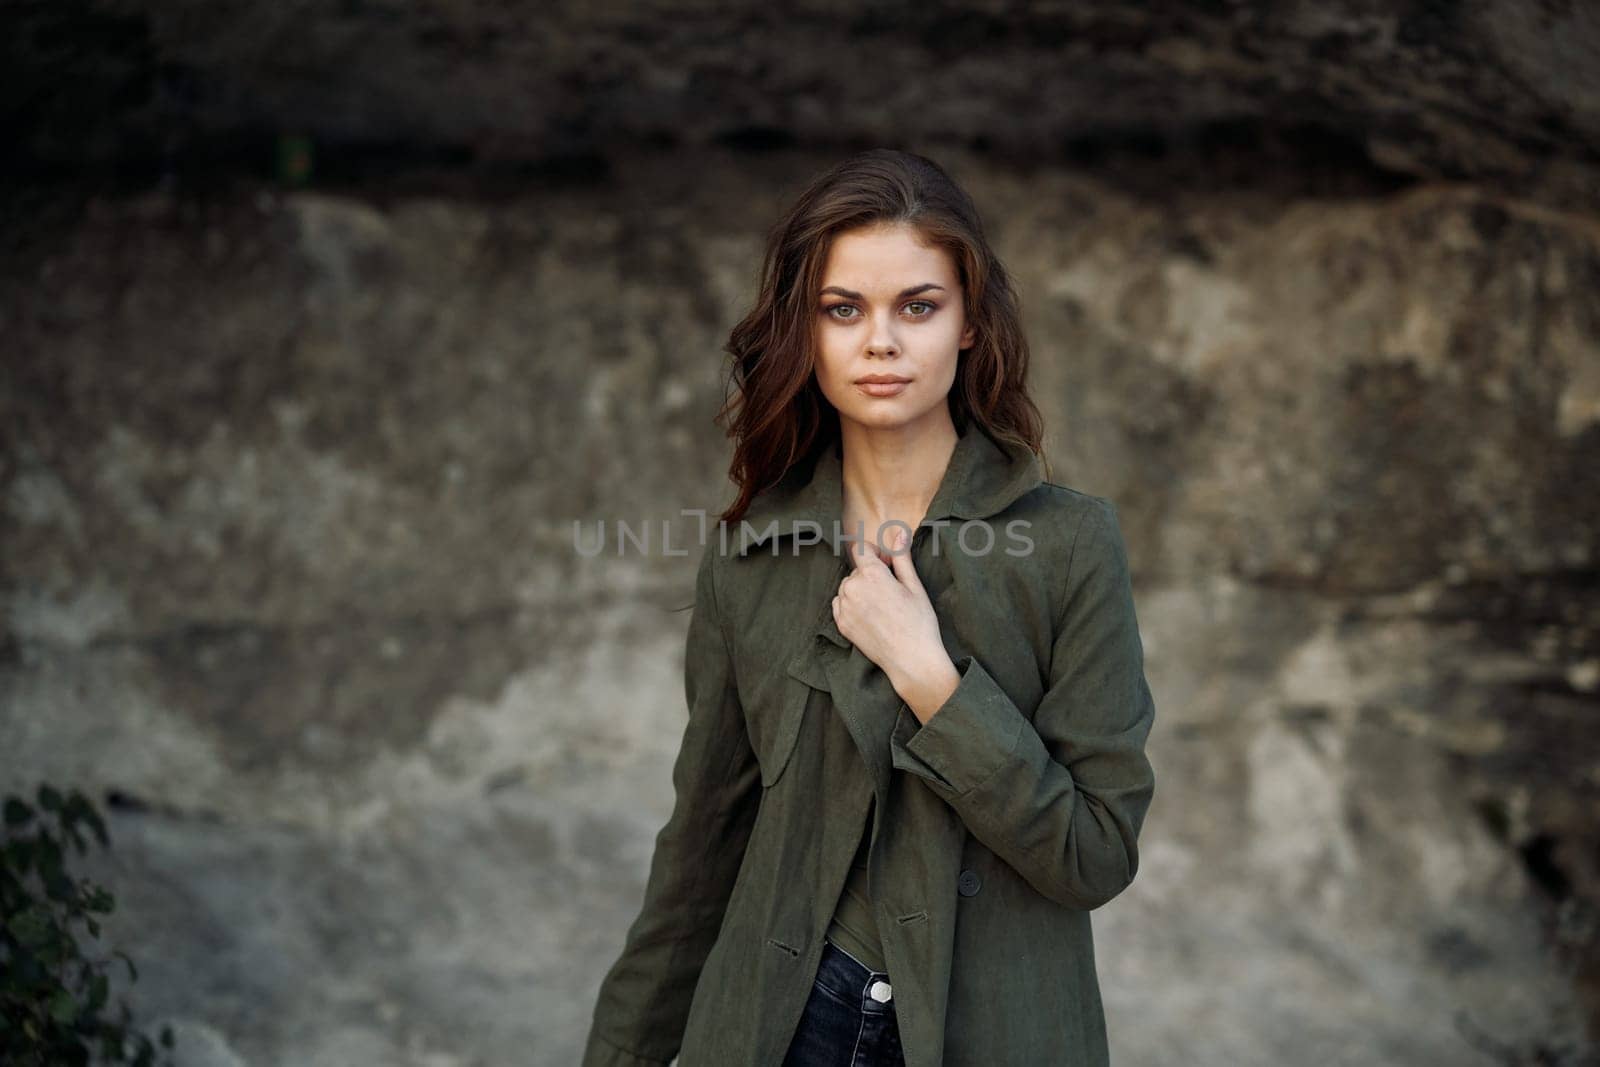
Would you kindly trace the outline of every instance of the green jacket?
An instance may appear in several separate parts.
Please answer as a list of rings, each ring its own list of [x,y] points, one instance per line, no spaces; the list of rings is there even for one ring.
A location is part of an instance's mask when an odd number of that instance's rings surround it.
[[[1128,887],[1138,867],[1137,839],[1155,787],[1144,744],[1155,719],[1117,511],[1109,500],[1043,481],[1037,456],[996,442],[976,426],[962,436],[910,550],[962,680],[948,701],[921,725],[878,668],[840,634],[830,600],[852,564],[837,542],[842,462],[833,448],[757,497],[740,526],[713,525],[699,568],[684,671],[689,719],[672,773],[676,806],[656,840],[642,908],[601,987],[583,1062],[588,1067],[661,1066],[678,1054],[682,1067],[732,1067],[780,1063],[808,998],[828,924],[875,797],[869,881],[908,1067],[1106,1065],[1108,1049],[1089,914]]]

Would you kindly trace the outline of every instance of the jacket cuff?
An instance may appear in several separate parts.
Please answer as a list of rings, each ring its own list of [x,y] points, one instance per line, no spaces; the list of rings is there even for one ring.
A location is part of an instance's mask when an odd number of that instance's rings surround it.
[[[924,778],[934,790],[947,798],[962,796],[986,782],[1010,761],[1027,722],[1014,703],[976,658],[966,654],[953,662],[962,677],[952,694],[925,723],[919,721],[906,703],[902,701],[891,738],[891,765]]]
[[[614,1044],[598,1033],[590,1033],[582,1058],[582,1067],[665,1067],[671,1060],[662,1060],[639,1055]]]

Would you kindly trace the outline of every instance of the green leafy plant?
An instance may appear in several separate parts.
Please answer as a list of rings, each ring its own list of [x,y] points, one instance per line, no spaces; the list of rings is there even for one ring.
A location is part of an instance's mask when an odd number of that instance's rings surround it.
[[[64,864],[70,844],[82,854],[89,850],[84,831],[91,832],[103,848],[110,845],[105,824],[89,799],[76,789],[63,794],[47,784],[37,788],[37,807],[16,795],[5,796],[0,854],[0,1063],[22,1067],[53,1067],[107,1063],[148,1067],[157,1063],[157,1046],[147,1037],[132,1030],[127,1003],[118,1001],[116,1018],[110,1017],[108,971],[114,960],[85,957],[75,927],[81,925],[93,940],[102,932],[97,916],[113,912],[113,894],[91,882],[74,878]],[[111,952],[126,964],[130,981],[137,980],[137,968],[125,952]],[[165,1050],[173,1047],[171,1028],[163,1025],[159,1042]]]

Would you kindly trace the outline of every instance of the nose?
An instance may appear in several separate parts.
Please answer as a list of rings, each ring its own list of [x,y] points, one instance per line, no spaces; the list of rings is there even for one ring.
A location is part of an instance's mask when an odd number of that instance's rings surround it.
[[[890,323],[881,318],[874,321],[866,346],[866,352],[868,356],[876,358],[892,357],[898,354],[899,348],[892,331]]]

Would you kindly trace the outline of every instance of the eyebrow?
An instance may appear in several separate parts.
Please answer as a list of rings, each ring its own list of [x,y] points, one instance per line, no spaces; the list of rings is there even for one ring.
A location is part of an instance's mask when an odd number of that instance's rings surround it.
[[[929,282],[903,289],[895,298],[901,299],[931,290],[945,291],[945,287]],[[863,294],[838,286],[827,286],[822,289],[819,295],[826,294],[833,294],[854,300],[864,300]]]

